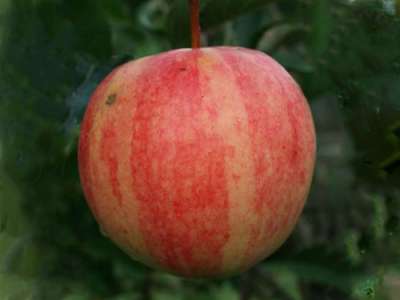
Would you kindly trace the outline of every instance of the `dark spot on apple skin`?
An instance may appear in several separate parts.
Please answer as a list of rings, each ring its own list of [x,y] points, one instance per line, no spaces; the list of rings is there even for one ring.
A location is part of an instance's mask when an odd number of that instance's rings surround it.
[[[106,103],[105,101],[106,105],[112,106],[110,105],[114,104],[117,98],[117,94],[113,93],[115,94],[110,94],[107,98]]]
[[[187,70],[187,68],[186,67],[182,67],[178,69],[181,71],[182,71],[182,72]]]

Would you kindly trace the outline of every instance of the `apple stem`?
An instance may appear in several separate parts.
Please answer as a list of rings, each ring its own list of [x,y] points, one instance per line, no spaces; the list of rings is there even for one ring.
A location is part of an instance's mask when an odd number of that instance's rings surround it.
[[[191,17],[191,21],[192,41],[192,49],[196,49],[201,47],[201,38],[200,17],[200,7],[199,0],[189,0],[190,4]]]

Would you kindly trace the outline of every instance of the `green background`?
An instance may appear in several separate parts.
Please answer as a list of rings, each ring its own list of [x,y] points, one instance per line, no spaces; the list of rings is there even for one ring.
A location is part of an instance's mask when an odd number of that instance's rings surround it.
[[[399,299],[400,291],[400,1],[280,0],[201,0],[202,11],[203,45],[238,45],[261,50],[273,56],[296,77],[310,102],[314,113],[318,136],[318,156],[315,177],[309,200],[298,226],[286,244],[274,255],[245,274],[226,280],[186,280],[152,270],[132,261],[102,235],[84,201],[77,171],[76,148],[80,121],[90,95],[97,84],[113,67],[132,59],[180,47],[188,47],[190,42],[187,3],[183,0],[0,0],[0,300],[38,299],[85,300],[182,300],[250,300]]]

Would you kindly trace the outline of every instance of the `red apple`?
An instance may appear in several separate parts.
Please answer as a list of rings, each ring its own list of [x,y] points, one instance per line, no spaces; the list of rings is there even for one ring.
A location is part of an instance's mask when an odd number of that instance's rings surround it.
[[[313,121],[308,104],[300,88],[283,67],[264,53],[242,48],[216,47],[195,49],[180,49],[133,61],[117,68],[98,86],[91,99],[82,124],[79,149],[79,163],[81,180],[88,203],[103,231],[130,256],[144,263],[182,276],[195,277],[224,276],[246,270],[272,253],[285,241],[293,229],[301,213],[309,190],[314,168],[316,145]]]

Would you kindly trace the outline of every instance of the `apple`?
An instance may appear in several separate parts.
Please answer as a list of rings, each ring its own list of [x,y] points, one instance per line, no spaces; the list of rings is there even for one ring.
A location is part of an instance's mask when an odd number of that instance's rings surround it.
[[[226,47],[200,48],[199,0],[189,0],[191,9],[192,49],[179,49],[133,61],[117,68],[100,84],[92,96],[82,123],[78,157],[81,181],[87,201],[103,231],[130,256],[150,266],[188,277],[221,277],[244,271],[274,252],[287,238],[293,229],[301,213],[310,187],[315,163],[316,139],[311,112],[302,91],[286,70],[269,56],[254,50]]]
[[[269,56],[259,51],[233,47],[213,47],[207,48],[175,50],[129,62],[115,69],[97,88],[91,98],[82,123],[79,147],[79,167],[82,186],[88,203],[103,231],[131,257],[153,267],[186,277],[219,277],[243,272],[278,249],[291,233],[301,213],[310,188],[315,163],[316,141],[313,120],[308,103],[298,85],[285,69]]]

